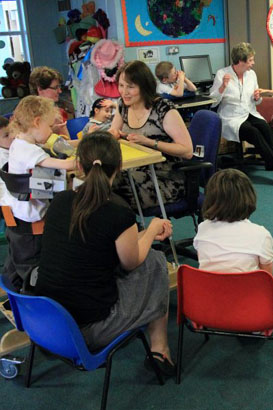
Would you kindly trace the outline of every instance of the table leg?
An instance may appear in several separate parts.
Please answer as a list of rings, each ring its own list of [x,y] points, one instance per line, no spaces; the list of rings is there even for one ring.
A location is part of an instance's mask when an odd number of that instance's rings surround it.
[[[148,166],[151,172],[151,176],[156,192],[158,200],[162,215],[164,219],[167,219],[167,216],[162,198],[158,183],[157,177],[154,169],[154,165],[152,164]],[[178,265],[179,265],[178,259],[175,247],[174,242],[171,235],[171,237],[169,237],[170,244],[172,251],[175,263]]]
[[[127,171],[131,187],[136,203],[138,211],[139,216],[141,221],[141,226],[142,224],[143,229],[145,229],[145,222],[142,210],[138,196],[135,186],[134,180],[132,176],[131,171],[129,168]]]

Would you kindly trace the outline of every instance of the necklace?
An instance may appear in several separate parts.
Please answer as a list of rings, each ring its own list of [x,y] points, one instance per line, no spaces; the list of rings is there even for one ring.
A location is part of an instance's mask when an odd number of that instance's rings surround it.
[[[146,115],[142,113],[140,117],[137,116],[135,110],[131,109],[131,111],[133,114],[133,115],[137,121],[139,123],[143,118],[144,115]]]

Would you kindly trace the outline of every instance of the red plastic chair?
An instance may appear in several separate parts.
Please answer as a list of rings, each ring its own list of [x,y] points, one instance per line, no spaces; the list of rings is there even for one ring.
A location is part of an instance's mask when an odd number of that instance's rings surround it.
[[[242,336],[254,338],[260,338],[273,339],[272,335],[273,323],[273,277],[268,273],[262,270],[250,272],[234,273],[221,273],[204,271],[187,265],[183,265],[178,269],[177,276],[177,322],[179,326],[178,352],[177,355],[177,372],[176,383],[179,384],[181,380],[183,337],[184,324],[193,332],[205,334],[206,341],[208,339],[208,334],[213,334],[231,336]],[[262,332],[262,334],[254,334],[251,332]]]

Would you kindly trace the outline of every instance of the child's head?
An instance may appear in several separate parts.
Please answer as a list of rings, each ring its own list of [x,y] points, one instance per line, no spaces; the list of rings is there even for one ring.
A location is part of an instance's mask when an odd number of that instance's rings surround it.
[[[90,117],[91,117],[98,121],[104,122],[111,119],[112,117],[113,107],[114,109],[115,105],[111,100],[103,98],[98,98],[93,104],[92,109],[90,113]]]
[[[205,219],[229,222],[239,221],[248,218],[256,210],[256,194],[250,180],[247,175],[240,171],[235,169],[226,169],[217,172],[211,177],[206,187],[205,194],[205,198],[202,210]]]
[[[80,141],[77,151],[77,159],[80,167],[84,171],[86,178],[84,183],[78,187],[78,191],[73,203],[72,218],[70,228],[70,234],[77,228],[78,228],[84,240],[84,230],[88,217],[95,211],[108,201],[111,193],[111,184],[115,175],[119,170],[121,166],[121,153],[120,144],[113,138],[111,134],[105,131],[95,131]]]
[[[7,118],[0,116],[0,147],[3,148],[9,149],[10,146],[13,139],[11,136],[10,132],[9,134],[8,126],[9,122]]]
[[[163,83],[172,83],[176,82],[177,78],[177,71],[176,69],[171,62],[165,61],[158,63],[155,69],[155,74],[158,79]]]
[[[103,131],[98,130],[88,135],[80,141],[77,150],[77,159],[86,176],[92,171],[102,171],[109,179],[120,169],[121,165],[121,152],[120,145],[112,136],[109,132]],[[93,164],[94,160],[99,160],[101,163],[101,165]]]
[[[51,128],[54,124],[57,113],[57,109],[54,104],[54,101],[44,97],[34,96],[27,96],[20,101],[13,114],[9,127],[13,135],[17,135],[20,133],[32,136],[37,143],[45,143],[52,132]]]

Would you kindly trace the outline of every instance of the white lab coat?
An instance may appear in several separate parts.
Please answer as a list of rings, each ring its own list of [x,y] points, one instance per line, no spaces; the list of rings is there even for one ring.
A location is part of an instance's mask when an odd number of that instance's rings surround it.
[[[231,65],[217,71],[213,85],[210,90],[210,96],[218,101],[211,106],[214,107],[219,106],[217,111],[222,121],[222,136],[227,140],[239,142],[239,129],[242,123],[248,118],[249,114],[261,119],[265,119],[256,111],[256,105],[261,104],[262,98],[255,102],[253,95],[258,86],[256,73],[252,70],[246,71],[243,75],[243,85],[239,80]],[[224,74],[230,74],[232,77],[223,93],[220,95],[219,88],[221,87],[223,80]]]

